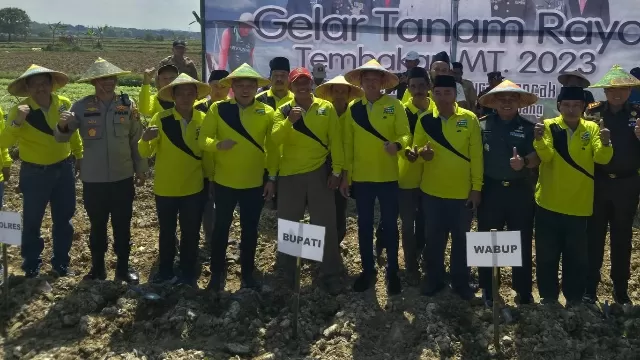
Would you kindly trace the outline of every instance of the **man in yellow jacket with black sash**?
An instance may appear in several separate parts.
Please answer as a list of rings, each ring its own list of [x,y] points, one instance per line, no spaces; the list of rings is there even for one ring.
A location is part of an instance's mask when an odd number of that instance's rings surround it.
[[[534,147],[541,161],[540,170],[535,197],[538,206],[535,216],[535,235],[538,289],[543,304],[557,304],[559,295],[558,276],[560,258],[562,257],[562,290],[568,305],[580,303],[584,290],[587,267],[587,221],[593,212],[594,180],[594,163],[607,164],[612,157],[613,153],[609,130],[603,127],[602,120],[599,125],[581,118],[585,107],[585,94],[581,87],[563,87],[558,98],[558,105],[561,116],[536,124],[534,131]]]
[[[313,224],[325,227],[325,243],[321,269],[327,290],[334,295],[341,289],[338,277],[342,269],[342,264],[336,222],[334,192],[339,186],[344,159],[341,129],[336,111],[330,102],[313,96],[311,92],[313,78],[306,68],[297,68],[292,70],[289,79],[295,99],[280,107],[276,112],[272,137],[275,144],[282,147],[282,155],[279,166],[278,196],[278,213],[280,218],[296,222],[302,220],[307,207]]]
[[[159,270],[154,280],[159,283],[176,281],[173,268],[176,246],[176,226],[179,219],[181,237],[180,244],[180,270],[179,282],[193,287],[197,286],[196,268],[200,225],[205,202],[204,179],[208,181],[213,178],[213,158],[211,153],[202,152],[198,144],[198,137],[205,114],[193,108],[195,101],[206,97],[210,90],[207,84],[202,83],[183,73],[170,84],[160,90],[158,95],[160,99],[175,103],[174,108],[162,111],[154,116],[138,143],[140,155],[147,158],[156,155],[154,189],[160,231],[159,240]]]
[[[345,170],[341,185],[341,191],[346,195],[349,187],[349,179],[352,179],[358,214],[358,237],[363,270],[354,283],[354,291],[363,292],[375,284],[375,265],[373,259],[373,233],[374,205],[377,197],[380,205],[381,221],[384,230],[384,246],[387,251],[387,288],[390,295],[400,294],[402,288],[398,274],[398,229],[397,225],[398,213],[398,152],[404,150],[410,139],[410,132],[407,118],[404,108],[397,98],[381,94],[381,90],[392,88],[398,84],[397,76],[385,69],[375,60],[371,60],[362,66],[345,74],[346,80],[352,84],[363,88],[365,94],[362,98],[352,101],[347,111],[344,127]]]
[[[38,276],[42,260],[41,256],[45,243],[41,236],[42,222],[48,203],[51,209],[53,249],[51,263],[54,271],[61,276],[69,275],[69,252],[71,248],[74,231],[72,221],[76,206],[74,164],[70,157],[74,148],[73,142],[79,143],[78,131],[72,132],[72,142],[61,144],[56,141],[53,130],[61,117],[70,117],[71,101],[53,92],[67,85],[68,78],[65,74],[33,64],[24,74],[9,84],[8,92],[12,95],[26,98],[9,111],[5,127],[0,136],[0,148],[12,147],[17,141],[21,162],[19,184],[23,199],[23,227],[21,249],[23,261],[22,268],[28,278]],[[83,150],[81,146],[73,154],[78,159],[82,158]]]
[[[423,253],[426,275],[422,291],[426,296],[433,296],[445,287],[444,277],[445,273],[444,257],[449,235],[451,233],[451,253],[450,258],[451,288],[462,298],[468,300],[474,296],[469,284],[469,272],[466,259],[466,234],[470,229],[472,213],[479,205],[483,179],[483,158],[481,132],[477,116],[470,111],[462,108],[455,101],[457,84],[453,76],[440,75],[435,77],[432,96],[436,106],[433,112],[422,115],[416,126],[413,144],[420,156],[419,161],[424,162],[424,166],[421,183],[426,232],[426,245]]]
[[[260,284],[253,277],[258,231],[258,225],[264,201],[273,199],[279,156],[278,148],[271,139],[274,116],[274,111],[270,106],[255,100],[258,87],[268,85],[270,81],[262,77],[247,64],[243,64],[219,82],[223,85],[231,85],[235,98],[214,103],[207,114],[199,138],[199,144],[203,151],[214,153],[215,222],[212,240],[211,255],[211,280],[208,288],[216,292],[224,289],[226,257],[230,226],[234,218],[234,210],[239,203],[241,229],[240,254],[242,286],[247,288],[260,289]],[[265,162],[268,170],[268,182],[263,184]]]

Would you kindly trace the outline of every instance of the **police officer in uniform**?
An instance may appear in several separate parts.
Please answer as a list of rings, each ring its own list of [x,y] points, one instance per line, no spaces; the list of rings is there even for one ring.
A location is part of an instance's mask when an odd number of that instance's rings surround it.
[[[142,134],[142,126],[139,120],[139,114],[135,104],[127,94],[116,95],[115,90],[118,75],[129,74],[100,57],[90,67],[81,82],[90,82],[95,88],[95,93],[78,101],[72,106],[71,111],[75,116],[60,120],[55,130],[56,139],[61,142],[68,141],[70,134],[78,128],[85,145],[83,165],[80,175],[83,185],[83,195],[84,205],[91,223],[90,246],[92,257],[92,267],[85,279],[106,279],[105,256],[108,247],[107,225],[110,215],[113,231],[114,249],[117,259],[115,278],[130,283],[138,282],[138,274],[129,268],[129,260],[131,241],[130,222],[131,222],[135,192],[134,185],[134,174],[139,186],[145,183],[148,162],[139,155],[137,143]]]
[[[592,103],[586,111],[586,118],[604,121],[604,126],[611,131],[611,143],[616,147],[611,161],[605,165],[596,164],[594,180],[594,212],[588,223],[589,236],[588,249],[589,262],[584,301],[592,304],[597,301],[596,292],[600,277],[600,270],[602,265],[607,227],[610,228],[611,276],[614,300],[620,304],[631,304],[627,289],[630,275],[630,262],[632,246],[632,228],[640,194],[640,181],[638,173],[640,166],[640,105],[628,103],[632,87],[639,86],[640,81],[616,65],[592,88],[604,88],[607,101]]]
[[[180,73],[185,73],[194,79],[198,79],[198,74],[197,69],[195,64],[192,60],[185,56],[186,49],[187,43],[183,40],[177,40],[173,42],[173,55],[165,58],[161,61],[158,67],[159,69],[166,65],[173,65],[177,67]]]
[[[480,118],[482,131],[484,155],[484,184],[482,190],[482,202],[478,210],[478,231],[502,230],[506,227],[507,231],[521,231],[522,267],[516,267],[512,269],[513,286],[518,295],[519,303],[528,304],[532,302],[532,253],[533,217],[535,204],[533,190],[529,183],[530,169],[535,167],[540,163],[533,147],[533,133],[534,125],[519,115],[518,110],[536,103],[538,99],[537,95],[525,91],[509,80],[506,80],[479,99],[480,106],[496,109],[496,113]],[[492,291],[491,268],[483,267],[478,269],[480,286],[483,290],[483,298],[487,306],[492,306]]]

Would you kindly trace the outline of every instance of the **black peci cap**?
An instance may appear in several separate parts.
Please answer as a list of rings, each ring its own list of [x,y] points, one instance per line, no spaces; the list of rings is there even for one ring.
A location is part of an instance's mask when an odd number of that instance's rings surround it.
[[[432,64],[439,61],[446,62],[444,63],[450,64],[450,58],[446,51],[442,51],[432,56],[431,60],[431,64]]]
[[[430,82],[427,70],[421,67],[417,66],[409,70],[407,77],[408,79],[417,78],[423,78],[428,82],[426,83]]]
[[[270,71],[285,71],[289,72],[291,71],[290,67],[290,63],[287,57],[276,57],[272,59],[271,59],[269,63]]]
[[[558,102],[560,102],[564,100],[576,100],[585,101],[585,92],[583,88],[579,87],[562,87],[559,95],[558,96]]]
[[[435,77],[433,88],[440,87],[447,87],[456,89],[457,84],[454,77],[449,75],[439,75]]]
[[[223,79],[229,75],[229,72],[225,70],[215,70],[213,71],[212,71],[209,77],[208,82],[210,82]]]
[[[491,72],[487,73],[487,77],[489,81],[494,80],[504,80],[504,77],[502,76],[500,71],[493,71],[495,72]]]
[[[458,62],[453,62],[452,64],[452,68],[455,69],[461,69],[462,71],[463,67],[462,63]]]

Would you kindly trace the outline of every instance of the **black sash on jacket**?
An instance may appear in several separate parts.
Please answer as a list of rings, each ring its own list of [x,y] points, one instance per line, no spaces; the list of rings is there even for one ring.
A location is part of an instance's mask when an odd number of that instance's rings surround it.
[[[468,162],[470,162],[470,158],[461,153],[456,149],[453,146],[446,138],[443,132],[441,119],[433,117],[433,114],[427,114],[420,119],[422,126],[427,134],[436,142],[454,154]]]
[[[26,122],[36,129],[48,135],[54,136],[53,130],[48,124],[45,116],[42,109],[34,110],[30,107],[30,111],[26,118]]]
[[[194,153],[188,146],[185,142],[183,137],[182,132],[181,124],[177,121],[173,115],[171,115],[161,119],[162,127],[163,132],[167,135],[167,137],[172,144],[187,154],[197,160],[201,160],[202,158]]]
[[[369,119],[366,107],[366,105],[359,101],[355,103],[351,106],[351,114],[354,121],[361,127],[366,131],[378,138],[384,142],[391,142],[377,131],[372,125]]]
[[[550,128],[553,140],[553,145],[558,154],[562,157],[565,162],[578,171],[582,173],[589,178],[593,180],[594,176],[588,173],[588,171],[575,162],[571,157],[569,151],[569,146],[567,136],[567,131],[563,129],[557,124],[551,124]]]
[[[227,102],[220,102],[217,107],[219,115],[224,122],[235,131],[246,139],[259,149],[263,154],[265,151],[261,145],[254,139],[244,127],[241,122],[238,105]]]

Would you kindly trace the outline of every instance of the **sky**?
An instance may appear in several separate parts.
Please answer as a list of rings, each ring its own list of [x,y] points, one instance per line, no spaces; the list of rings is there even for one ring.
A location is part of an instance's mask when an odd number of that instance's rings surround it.
[[[69,0],[0,0],[0,7],[17,7],[26,11],[33,21],[44,23],[55,23],[61,21],[66,24],[91,26],[106,25],[120,27],[147,29],[163,29],[200,31],[197,23],[189,27],[189,23],[196,20],[190,12],[194,11],[199,12],[200,6],[200,0],[113,0],[103,1]]]

